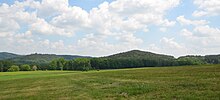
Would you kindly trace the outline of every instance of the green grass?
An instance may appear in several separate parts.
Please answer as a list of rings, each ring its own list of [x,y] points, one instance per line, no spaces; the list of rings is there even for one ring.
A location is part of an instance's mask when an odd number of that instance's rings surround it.
[[[78,99],[82,100],[95,99],[112,99],[116,100],[127,99],[135,99],[139,100],[148,99],[164,99],[173,100],[177,99],[196,100],[220,100],[220,65],[210,65],[208,66],[196,66],[174,67],[167,67],[147,68],[129,69],[111,70],[91,71],[87,72],[67,71],[47,71],[25,72],[10,72],[0,73],[0,100],[14,100],[12,99],[21,100],[56,100],[54,99],[62,100],[66,100]]]

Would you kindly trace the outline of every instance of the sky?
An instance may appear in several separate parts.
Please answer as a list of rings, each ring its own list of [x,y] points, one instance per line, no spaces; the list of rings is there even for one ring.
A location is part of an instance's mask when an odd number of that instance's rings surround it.
[[[220,54],[220,0],[0,0],[0,52],[10,52],[20,54],[42,53],[45,54],[65,54],[76,55],[99,56],[104,56],[131,50],[139,50],[148,51],[156,53],[172,55],[176,57],[187,55],[201,55]]]

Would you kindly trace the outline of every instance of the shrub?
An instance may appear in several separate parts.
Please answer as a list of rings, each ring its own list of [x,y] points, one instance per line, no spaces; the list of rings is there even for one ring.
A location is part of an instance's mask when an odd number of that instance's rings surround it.
[[[37,70],[37,66],[35,64],[32,68],[33,71],[36,71]]]
[[[20,70],[18,66],[14,65],[13,65],[7,70],[10,72],[15,72]]]
[[[30,71],[31,69],[29,65],[25,64],[26,65],[21,65],[20,68],[21,71]]]

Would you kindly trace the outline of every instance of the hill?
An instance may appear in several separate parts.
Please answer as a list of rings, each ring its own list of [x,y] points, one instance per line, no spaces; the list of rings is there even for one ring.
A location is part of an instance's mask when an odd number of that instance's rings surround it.
[[[151,52],[142,51],[138,50],[131,50],[133,51],[129,51],[125,52],[112,55],[105,57],[105,58],[120,59],[176,59],[172,56],[166,55],[153,53]]]
[[[176,59],[172,56],[167,55],[157,54],[154,53],[137,50],[131,50],[133,51],[129,51],[112,55],[104,57],[97,58],[91,59],[91,66],[95,69],[112,69],[129,68],[146,67],[163,66],[171,66],[176,65]]]
[[[63,58],[66,60],[71,60],[77,58],[88,58],[88,56],[84,56],[70,55],[63,55],[47,54],[38,54],[37,53],[33,54],[27,55],[15,57],[8,59],[7,60],[14,62],[16,64],[33,64],[42,65],[49,64],[52,60],[56,59]]]
[[[4,52],[0,52],[0,60],[8,59],[18,57],[22,55],[13,54],[13,53]]]
[[[207,63],[216,64],[220,64],[220,55],[207,55],[206,54],[205,59]]]

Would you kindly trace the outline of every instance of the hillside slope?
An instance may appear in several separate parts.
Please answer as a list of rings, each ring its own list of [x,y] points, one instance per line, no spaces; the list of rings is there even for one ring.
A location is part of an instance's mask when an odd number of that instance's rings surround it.
[[[52,60],[60,58],[64,58],[65,60],[69,60],[77,58],[88,58],[87,56],[83,56],[71,55],[63,55],[47,54],[31,54],[29,55],[21,56],[9,59],[8,60],[12,61],[17,64],[47,64],[51,62]]]
[[[153,53],[151,52],[142,51],[138,50],[134,50],[126,52],[125,52],[112,55],[105,57],[105,58],[120,59],[128,59],[132,58],[137,59],[176,59],[172,56],[166,55]]]
[[[129,68],[148,67],[163,66],[172,66],[176,65],[176,59],[172,56],[167,55],[157,54],[154,53],[137,50],[131,50],[133,51],[129,51],[112,55],[104,57],[97,58],[91,59],[91,64],[94,69],[112,69]]]
[[[22,55],[13,54],[13,53],[4,52],[0,52],[0,60],[8,59],[18,57]]]

